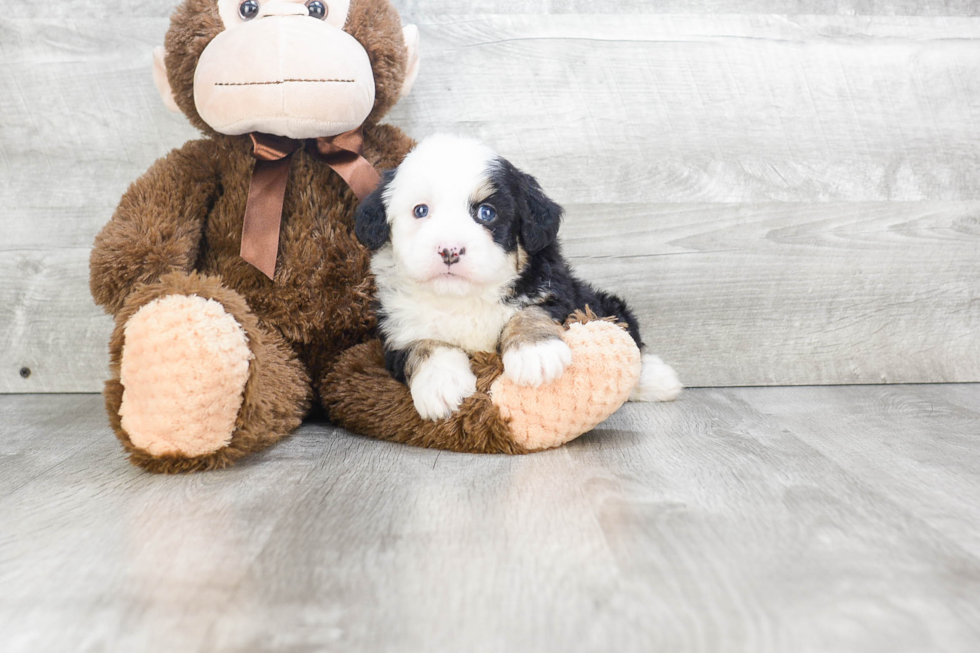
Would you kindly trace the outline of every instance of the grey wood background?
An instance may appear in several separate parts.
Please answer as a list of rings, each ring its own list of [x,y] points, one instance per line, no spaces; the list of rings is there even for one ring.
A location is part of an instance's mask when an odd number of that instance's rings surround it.
[[[423,69],[414,93],[390,117],[415,137],[446,130],[481,137],[536,176],[570,212],[563,236],[581,275],[624,295],[636,305],[651,347],[671,361],[689,386],[980,381],[980,2],[973,0],[657,0],[396,0],[406,21],[419,24],[424,40]],[[151,49],[162,41],[175,0],[64,0],[58,3],[0,0],[0,392],[69,392],[101,389],[110,323],[93,305],[86,286],[90,243],[129,183],[167,151],[196,135],[181,116],[166,113],[151,82]]]
[[[0,649],[5,653],[397,652],[402,653],[974,653],[980,649],[980,385],[692,390],[676,404],[628,405],[593,432],[558,450],[527,456],[475,456],[408,447],[363,438],[323,425],[307,424],[284,442],[225,471],[176,477],[151,476],[128,464],[106,425],[98,396],[0,396]]]

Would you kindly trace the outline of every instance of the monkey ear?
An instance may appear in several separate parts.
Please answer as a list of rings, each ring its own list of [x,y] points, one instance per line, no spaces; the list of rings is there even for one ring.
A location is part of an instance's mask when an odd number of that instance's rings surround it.
[[[394,176],[395,170],[388,170],[382,176],[382,182],[379,187],[361,202],[355,213],[355,234],[360,242],[373,252],[379,250],[389,241],[390,233],[390,226],[387,219],[387,209],[384,202],[384,193]]]
[[[153,78],[158,91],[165,105],[171,112],[180,113],[180,110],[176,102],[169,82],[165,60],[165,50],[163,46],[157,46],[153,52]]]
[[[405,80],[401,90],[401,97],[405,97],[409,94],[413,87],[419,72],[420,62],[420,34],[417,25],[408,25],[403,28],[404,39],[408,55]]]
[[[530,175],[518,171],[518,184],[525,198],[525,212],[521,217],[521,239],[525,250],[532,254],[541,250],[556,241],[564,210],[544,193],[536,179]]]

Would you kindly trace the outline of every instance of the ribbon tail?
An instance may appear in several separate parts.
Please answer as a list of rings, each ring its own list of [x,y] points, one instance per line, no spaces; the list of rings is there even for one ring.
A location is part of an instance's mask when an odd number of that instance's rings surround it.
[[[369,161],[362,156],[354,152],[347,152],[345,156],[332,157],[327,162],[328,166],[341,176],[352,190],[358,199],[362,201],[380,185],[381,177]]]
[[[253,171],[244,219],[242,236],[241,257],[272,280],[275,274],[283,206],[292,155],[276,160],[257,160]]]

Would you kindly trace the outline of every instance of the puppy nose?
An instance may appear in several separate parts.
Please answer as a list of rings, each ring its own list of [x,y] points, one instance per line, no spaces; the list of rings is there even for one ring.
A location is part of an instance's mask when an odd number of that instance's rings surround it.
[[[449,266],[458,263],[460,259],[466,252],[465,247],[459,248],[454,247],[452,248],[440,247],[438,253],[442,258],[445,264]]]

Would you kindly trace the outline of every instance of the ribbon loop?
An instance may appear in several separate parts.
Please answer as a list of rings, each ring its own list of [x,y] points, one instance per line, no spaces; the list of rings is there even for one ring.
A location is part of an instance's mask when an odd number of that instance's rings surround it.
[[[342,177],[358,198],[363,200],[380,185],[380,176],[371,164],[363,156],[363,136],[361,128],[331,138],[320,138],[309,142],[309,146],[317,156]]]
[[[253,155],[257,160],[272,161],[279,160],[288,157],[296,151],[302,146],[302,142],[286,137],[257,133],[250,134],[253,144]]]
[[[272,280],[274,276],[278,251],[283,206],[292,155],[303,146],[303,142],[285,137],[258,133],[252,133],[253,153],[256,161],[252,176],[243,224],[241,257]],[[380,176],[363,154],[363,131],[359,128],[333,137],[313,139],[306,142],[306,149],[340,175],[361,201],[380,184]]]

